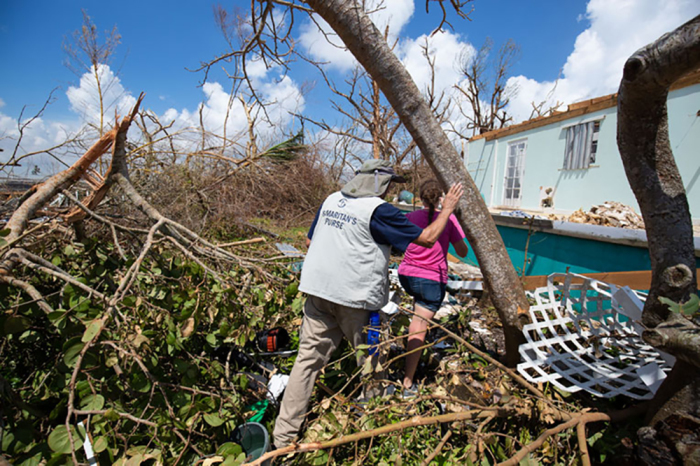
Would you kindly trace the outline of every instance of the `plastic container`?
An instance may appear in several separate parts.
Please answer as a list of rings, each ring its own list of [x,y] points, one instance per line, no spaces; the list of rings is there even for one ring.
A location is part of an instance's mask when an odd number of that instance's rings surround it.
[[[369,354],[372,355],[377,352],[378,346],[380,339],[381,322],[379,312],[377,311],[371,311],[370,314],[368,331],[367,336],[367,343],[370,347],[369,350]]]
[[[250,461],[257,459],[267,452],[269,448],[269,435],[266,429],[262,424],[255,422],[248,422],[236,427],[233,433],[232,441],[239,444],[248,457]],[[267,461],[261,464],[265,466],[269,465],[271,461]]]
[[[403,202],[409,204],[413,203],[414,196],[412,192],[405,190],[403,190],[399,193],[398,198],[399,202]]]

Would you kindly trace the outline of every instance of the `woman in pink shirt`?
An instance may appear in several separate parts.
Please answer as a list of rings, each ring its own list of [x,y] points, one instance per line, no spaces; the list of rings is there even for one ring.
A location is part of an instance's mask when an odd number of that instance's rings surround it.
[[[453,245],[457,254],[464,258],[468,252],[463,231],[454,215],[451,215],[443,232],[431,249],[413,244],[409,244],[398,270],[400,283],[407,293],[414,298],[414,316],[410,324],[405,369],[403,384],[405,389],[412,389],[414,375],[422,352],[414,351],[424,344],[429,321],[440,307],[445,295],[448,275],[447,255],[449,244]],[[430,180],[422,184],[419,197],[426,208],[407,214],[408,220],[422,228],[426,228],[437,216],[436,208],[443,194],[437,180]]]

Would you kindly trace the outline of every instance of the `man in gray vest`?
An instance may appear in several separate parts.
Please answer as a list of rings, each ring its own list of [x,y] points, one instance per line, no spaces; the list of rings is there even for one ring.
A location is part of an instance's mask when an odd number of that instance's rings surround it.
[[[443,200],[441,214],[424,230],[410,222],[402,212],[383,200],[393,182],[404,183],[406,179],[396,174],[388,161],[373,159],[365,162],[355,176],[343,189],[328,196],[317,213],[307,238],[308,251],[302,269],[299,289],[308,294],[305,306],[298,353],[283,399],[273,433],[275,447],[280,448],[291,443],[298,434],[309,404],[316,378],[344,336],[348,339],[354,348],[364,343],[363,328],[368,324],[370,312],[382,308],[388,301],[388,269],[391,246],[403,253],[410,242],[429,248],[437,241],[463,192],[461,184],[452,186]]]

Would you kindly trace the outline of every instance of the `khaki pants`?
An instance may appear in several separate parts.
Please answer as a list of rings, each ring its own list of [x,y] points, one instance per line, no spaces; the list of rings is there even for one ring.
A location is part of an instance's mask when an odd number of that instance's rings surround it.
[[[298,354],[288,382],[273,433],[274,442],[277,449],[286,446],[295,439],[303,422],[318,374],[327,363],[334,350],[345,336],[354,348],[366,341],[362,331],[369,321],[369,311],[340,305],[314,296],[309,296],[306,300]],[[358,358],[358,364],[362,364],[365,358]]]

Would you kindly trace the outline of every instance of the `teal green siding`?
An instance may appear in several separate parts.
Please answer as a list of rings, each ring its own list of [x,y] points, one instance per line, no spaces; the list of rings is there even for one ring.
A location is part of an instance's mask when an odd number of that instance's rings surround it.
[[[520,209],[540,211],[540,187],[555,187],[554,211],[570,212],[580,209],[587,211],[593,206],[608,201],[616,201],[631,206],[639,213],[638,205],[629,186],[617,147],[616,138],[617,115],[614,107],[489,141],[484,138],[469,142],[466,166],[488,206],[497,209],[503,205],[503,190],[505,163],[509,143],[526,139],[527,145],[522,183],[522,197]],[[670,92],[668,102],[669,126],[671,144],[686,190],[692,217],[695,222],[700,222],[700,121],[700,84]],[[598,147],[595,164],[587,169],[577,170],[562,170],[565,146],[566,126],[601,117]]]
[[[528,244],[528,230],[498,225],[497,228],[503,240],[512,263],[519,275],[547,275],[558,272],[564,273],[568,270],[574,273],[589,273],[651,270],[648,250],[644,248],[554,234],[542,231],[533,231]],[[463,261],[469,264],[478,266],[478,262],[471,247],[468,255]],[[696,258],[696,265],[700,269],[700,258]],[[527,262],[525,262],[525,252],[527,244]],[[455,255],[454,249],[450,251]]]

